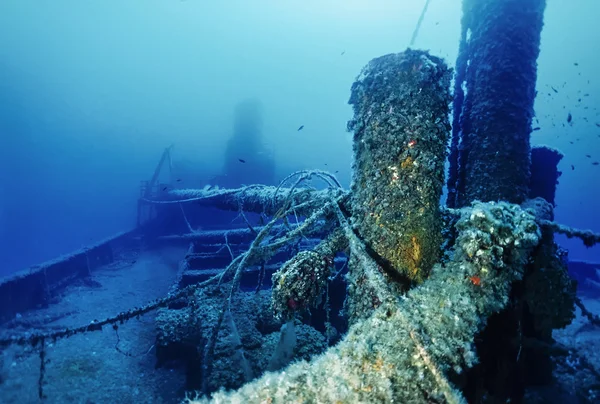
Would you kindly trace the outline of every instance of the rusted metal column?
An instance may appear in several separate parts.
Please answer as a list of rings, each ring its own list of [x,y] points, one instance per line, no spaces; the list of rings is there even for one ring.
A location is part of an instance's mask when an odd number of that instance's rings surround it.
[[[465,17],[463,21],[463,40],[457,63],[459,97],[463,95],[462,88],[466,88],[463,101],[460,97],[454,108],[455,136],[461,137],[453,142],[451,165],[450,199],[447,203],[451,206],[465,206],[475,200],[488,201],[504,200],[514,203],[522,203],[528,197],[530,176],[530,138],[537,73],[537,60],[539,53],[541,33],[546,0],[465,0],[463,4]]]
[[[391,54],[374,59],[367,65],[353,86],[350,101],[354,109],[354,118],[347,126],[354,134],[353,182],[351,188],[351,212],[354,226],[384,273],[404,287],[423,281],[440,256],[441,226],[439,203],[444,182],[444,164],[450,127],[449,122],[450,85],[451,71],[441,59],[422,51],[408,50],[402,53]],[[379,303],[365,291],[361,270],[350,265],[350,316],[361,317]],[[361,302],[352,299],[352,295],[360,295]]]

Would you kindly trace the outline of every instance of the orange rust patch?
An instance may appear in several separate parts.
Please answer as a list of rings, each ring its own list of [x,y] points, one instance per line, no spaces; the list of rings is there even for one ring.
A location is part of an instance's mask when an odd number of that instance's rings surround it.
[[[481,286],[481,278],[478,276],[472,276],[468,279],[476,286]]]

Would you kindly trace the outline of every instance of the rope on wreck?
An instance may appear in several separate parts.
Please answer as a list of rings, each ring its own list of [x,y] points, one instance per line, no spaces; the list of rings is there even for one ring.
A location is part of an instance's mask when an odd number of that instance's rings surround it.
[[[579,307],[582,313],[582,315],[586,317],[590,322],[592,324],[600,327],[600,316],[596,315],[595,315],[588,310],[584,305],[580,298],[577,297],[575,300],[575,304]]]
[[[556,222],[544,219],[536,219],[536,222],[542,227],[548,228],[555,233],[562,234],[570,238],[577,238],[581,239],[586,247],[592,247],[597,244],[600,244],[600,233],[596,233],[591,230],[583,230],[564,225]],[[445,208],[444,211],[451,215],[456,216],[460,216],[460,209],[450,208]]]
[[[4,348],[11,345],[30,345],[33,347],[46,340],[50,340],[55,341],[62,338],[67,338],[77,334],[93,331],[101,331],[104,325],[120,323],[121,324],[130,319],[135,318],[161,307],[165,307],[169,304],[182,297],[191,295],[196,290],[204,287],[216,282],[220,276],[219,274],[197,284],[190,285],[174,293],[170,293],[166,297],[155,300],[142,307],[138,307],[122,312],[115,316],[107,318],[103,320],[92,320],[90,324],[72,328],[66,328],[63,330],[45,333],[44,332],[28,333],[18,336],[13,336],[0,339],[0,348]]]
[[[141,307],[136,307],[100,321],[95,319],[88,324],[52,332],[34,332],[0,339],[0,348],[15,345],[35,347],[39,345],[40,371],[38,382],[38,394],[41,399],[45,398],[43,387],[47,360],[46,355],[46,342],[70,337],[74,335],[94,331],[101,331],[105,325],[111,325],[117,336],[116,350],[124,355],[134,357],[135,355],[122,351],[119,347],[118,325],[133,318],[138,318],[142,315],[159,308],[165,307],[179,299],[192,295],[198,290],[214,283],[221,284],[226,276],[233,272],[234,276],[232,289],[227,302],[229,306],[244,267],[251,264],[259,259],[264,261],[272,256],[283,246],[297,238],[321,230],[320,219],[331,211],[331,204],[326,204],[315,210],[310,200],[294,205],[294,196],[302,192],[289,192],[283,206],[277,213],[269,224],[263,228],[249,250],[235,259],[220,273],[202,282],[185,287],[164,297],[153,301]],[[278,220],[295,213],[296,209],[308,208],[314,211],[312,215],[285,234],[270,240],[268,244],[260,245],[260,241],[265,238]],[[347,197],[347,193],[339,188],[334,190],[330,190],[336,202],[340,202]],[[326,177],[322,178],[334,188],[338,183]],[[297,184],[311,177],[304,172]],[[181,207],[181,201],[172,201]],[[143,354],[147,354],[153,347]]]
[[[418,35],[419,30],[428,8],[430,1],[431,0],[426,0],[425,3],[424,7],[421,14],[419,18],[415,29],[411,38],[410,44],[409,47],[413,47],[414,44]]]
[[[17,336],[0,338],[0,349],[13,345],[23,346],[28,345],[35,347],[41,342],[49,340],[55,341],[62,338],[67,338],[77,334],[94,331],[101,331],[104,326],[118,323],[122,324],[126,321],[140,316],[159,308],[164,307],[183,297],[190,296],[198,290],[214,283],[221,283],[226,275],[230,274],[238,264],[239,260],[234,260],[220,273],[202,282],[187,286],[162,298],[154,300],[143,306],[124,311],[114,316],[101,320],[94,319],[88,324],[51,332],[41,332],[27,333]],[[306,220],[298,227],[284,236],[274,240],[268,244],[256,247],[257,254],[264,257],[274,253],[285,244],[297,237],[310,226],[315,225],[318,221],[317,219],[326,213],[331,205],[325,205],[310,218]],[[284,212],[291,213],[291,209]],[[346,197],[343,194],[340,198]]]
[[[203,353],[202,392],[208,396],[210,376],[212,369],[214,351],[220,329],[226,314],[230,313],[233,299],[239,287],[241,276],[249,260],[267,260],[265,256],[260,252],[260,245],[279,219],[284,219],[303,205],[310,204],[311,200],[294,206],[294,192],[301,183],[310,180],[314,175],[327,183],[329,187],[334,189],[332,193],[332,200],[316,211],[301,224],[286,234],[284,244],[281,240],[271,243],[282,246],[297,236],[303,237],[303,229],[317,223],[318,219],[326,215],[339,202],[347,197],[336,178],[331,174],[318,170],[307,170],[293,173],[288,176],[280,183],[275,192],[272,199],[273,207],[277,199],[277,194],[286,181],[296,176],[299,176],[295,183],[288,191],[282,206],[269,223],[259,232],[247,251],[235,259],[227,269],[236,266],[229,294],[224,302]],[[222,273],[222,277],[233,271],[226,270]]]
[[[351,251],[350,255],[353,253],[357,255],[362,262],[367,280],[381,295],[377,297],[382,301],[397,302],[397,298],[394,296],[382,275],[377,269],[377,264],[367,252],[367,248],[363,241],[353,232],[347,220],[341,210],[337,202],[332,200],[334,211],[345,236],[348,240]],[[405,324],[408,330],[409,336],[415,345],[416,353],[423,361],[443,394],[448,403],[457,404],[463,402],[460,395],[453,390],[449,382],[427,351],[423,342],[419,337],[413,325],[410,320],[400,313],[400,317]]]
[[[549,227],[553,232],[565,235],[569,238],[575,237],[581,239],[586,247],[591,247],[595,245],[600,243],[600,233],[595,233],[590,230],[582,230],[574,228],[551,221],[547,220],[540,220],[540,225],[547,227]]]
[[[595,233],[590,230],[583,230],[570,227],[553,221],[542,219],[536,219],[537,223],[542,227],[546,227],[556,233],[565,235],[569,238],[577,238],[581,239],[586,247],[592,247],[597,244],[600,244],[600,233]],[[600,316],[595,315],[588,310],[580,299],[576,297],[575,303],[581,310],[583,316],[584,316],[589,320],[591,324],[600,327]],[[445,211],[450,214],[456,216],[460,215],[460,209],[446,208]]]
[[[154,301],[144,306],[119,313],[119,314],[101,321],[93,320],[89,325],[85,325],[70,329],[68,328],[58,331],[46,333],[28,333],[24,335],[0,339],[0,349],[12,345],[30,345],[33,347],[40,345],[39,355],[40,361],[40,374],[38,380],[38,395],[41,401],[46,398],[43,389],[46,366],[48,359],[46,359],[46,341],[49,340],[55,341],[62,338],[67,338],[74,335],[92,331],[101,331],[104,325],[113,324],[113,330],[117,330],[117,323],[123,324],[126,321],[134,317],[138,318],[144,314],[160,307],[165,307],[170,303],[184,296],[193,294],[195,290],[199,289],[212,283],[218,280],[219,275],[216,275],[205,281],[182,289],[176,293],[170,294],[163,298]],[[118,348],[119,339],[115,347],[118,352],[131,356]]]

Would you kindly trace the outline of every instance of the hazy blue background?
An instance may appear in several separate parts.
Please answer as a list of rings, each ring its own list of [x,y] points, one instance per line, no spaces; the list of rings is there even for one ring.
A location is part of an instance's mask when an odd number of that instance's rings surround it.
[[[197,165],[200,177],[208,178],[221,172],[225,144],[232,132],[234,106],[248,97],[259,98],[263,105],[263,137],[274,154],[279,178],[298,168],[326,168],[337,171],[345,186],[350,182],[351,144],[345,126],[352,113],[347,103],[353,79],[371,58],[406,48],[425,0],[304,1],[228,0],[218,1],[28,0],[1,0],[0,11],[0,275],[65,253],[134,225],[139,181],[149,178],[165,146],[175,142],[174,157]],[[548,0],[539,71],[539,96],[536,108],[542,129],[534,133],[533,142],[557,147],[567,154],[560,167],[564,171],[557,195],[557,220],[570,225],[600,231],[599,187],[600,166],[592,166],[590,161],[600,159],[599,79],[595,75],[600,69],[599,3],[594,0]],[[432,0],[416,45],[455,62],[461,13],[459,0]],[[586,249],[578,241],[567,242],[572,258],[600,261],[600,249]],[[572,125],[562,126],[570,110],[574,117]],[[558,95],[548,88],[555,85]]]

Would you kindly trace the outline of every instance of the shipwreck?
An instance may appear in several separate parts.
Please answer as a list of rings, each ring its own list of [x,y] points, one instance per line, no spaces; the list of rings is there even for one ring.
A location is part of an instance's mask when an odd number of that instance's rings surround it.
[[[537,61],[545,0],[465,1],[460,51],[455,70],[429,52],[412,49],[371,59],[349,91],[354,115],[347,128],[353,133],[352,187],[344,189],[333,174],[317,169],[292,173],[277,187],[258,184],[237,188],[186,189],[158,181],[172,154],[167,147],[153,176],[140,189],[137,228],[5,279],[0,284],[0,350],[25,349],[38,360],[35,396],[46,400],[51,394],[46,375],[55,343],[112,329],[117,339],[114,349],[126,356],[136,357],[120,345],[119,331],[141,317],[152,315],[155,343],[142,355],[152,355],[157,368],[175,362],[183,364],[187,402],[280,403],[403,403],[522,402],[531,386],[552,384],[557,361],[573,353],[553,341],[552,332],[571,323],[578,305],[592,325],[600,322],[577,298],[575,275],[581,281],[598,282],[595,264],[568,261],[567,254],[553,241],[555,232],[579,238],[589,247],[600,242],[600,234],[569,228],[553,221],[554,194],[558,178],[559,151],[530,145]],[[77,282],[92,284],[100,270],[120,271],[132,262],[137,250],[156,250],[170,246],[183,249],[174,283],[164,296],[103,318],[64,328],[49,327],[53,319],[34,325],[25,321],[28,313],[47,308],[63,298],[65,289]],[[581,386],[582,396],[591,400],[600,390],[594,366],[580,366],[593,380]],[[201,222],[207,210],[226,212],[237,220],[207,227]],[[138,401],[151,403],[144,391]],[[86,368],[79,363],[70,375]]]

